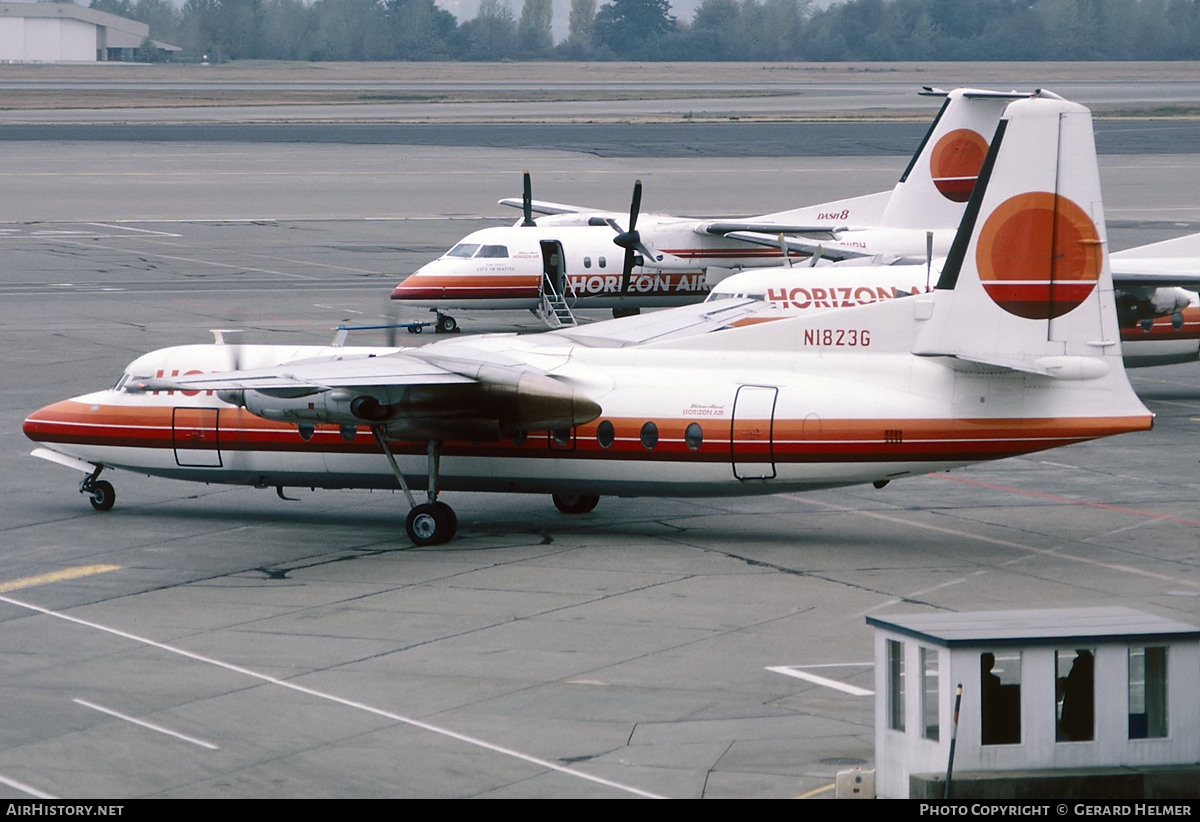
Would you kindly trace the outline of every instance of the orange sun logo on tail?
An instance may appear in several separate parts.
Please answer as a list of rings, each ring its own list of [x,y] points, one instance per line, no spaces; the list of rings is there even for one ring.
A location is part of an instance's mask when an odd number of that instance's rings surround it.
[[[930,159],[931,175],[935,186],[942,195],[954,202],[964,203],[968,200],[988,151],[988,141],[978,133],[969,129],[956,129],[942,136],[933,149]]]
[[[1060,317],[1082,304],[1096,287],[1101,265],[1101,241],[1094,223],[1083,209],[1070,200],[1050,192],[1031,192],[1011,197],[991,213],[979,234],[976,252],[976,261],[982,285],[992,300],[1009,313],[1029,319],[1050,319]]]

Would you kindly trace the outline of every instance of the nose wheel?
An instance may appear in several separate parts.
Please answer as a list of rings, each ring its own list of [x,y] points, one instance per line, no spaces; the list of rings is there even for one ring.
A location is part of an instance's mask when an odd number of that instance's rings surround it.
[[[93,508],[98,511],[109,511],[115,506],[115,490],[112,484],[106,481],[97,479],[104,466],[98,466],[95,471],[82,481],[79,492],[90,496],[89,500]]]
[[[458,328],[456,320],[450,316],[439,312],[434,323],[435,333],[440,333],[447,334],[456,332]]]

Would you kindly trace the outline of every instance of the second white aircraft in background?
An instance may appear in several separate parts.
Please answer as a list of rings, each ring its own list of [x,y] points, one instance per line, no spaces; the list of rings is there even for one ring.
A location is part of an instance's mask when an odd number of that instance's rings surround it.
[[[576,324],[571,308],[612,309],[615,316],[637,313],[640,309],[681,305],[702,301],[711,287],[710,268],[721,272],[786,262],[792,256],[818,255],[830,261],[876,256],[922,260],[930,252],[945,255],[988,149],[988,141],[1006,105],[1014,99],[1054,94],[957,89],[949,92],[927,89],[924,94],[945,95],[946,100],[898,184],[889,191],[754,217],[713,219],[641,214],[641,182],[636,183],[629,215],[533,200],[526,172],[524,198],[499,201],[523,209],[524,216],[516,225],[481,229],[465,237],[445,254],[399,283],[391,297],[402,305],[436,311],[436,331],[455,331],[457,324],[448,311],[464,309],[529,309],[553,327]]]

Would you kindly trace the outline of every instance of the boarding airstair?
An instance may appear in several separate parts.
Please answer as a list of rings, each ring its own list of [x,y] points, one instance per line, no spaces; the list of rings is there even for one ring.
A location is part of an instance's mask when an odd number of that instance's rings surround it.
[[[540,296],[540,305],[534,312],[552,328],[570,327],[578,325],[578,321],[571,310],[569,302],[563,294],[558,293],[548,278],[543,278]],[[569,280],[566,288],[570,288]]]

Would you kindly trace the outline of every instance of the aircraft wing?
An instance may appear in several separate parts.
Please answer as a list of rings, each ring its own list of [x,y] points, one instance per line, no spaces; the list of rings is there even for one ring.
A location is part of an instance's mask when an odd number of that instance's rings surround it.
[[[786,247],[789,252],[811,256],[819,253],[822,259],[838,261],[876,256],[861,249],[853,248],[839,243],[835,240],[821,241],[805,237],[798,237],[778,234],[774,235],[750,231],[734,231],[723,235],[727,238],[775,248]]]
[[[637,315],[554,331],[538,336],[548,338],[565,338],[579,345],[589,347],[624,347],[699,335],[760,321],[757,316],[768,309],[769,305],[761,300],[731,298]]]
[[[554,203],[546,201],[532,200],[530,203],[532,212],[545,215],[586,213],[600,210],[567,204]],[[499,204],[520,209],[524,209],[524,200],[520,198],[505,198],[498,201]]]
[[[215,392],[220,399],[266,419],[303,425],[325,424],[383,426],[389,436],[416,439],[464,438],[493,441],[506,434],[568,427],[594,419],[602,409],[575,386],[550,376],[546,371],[481,347],[451,341],[381,354],[323,357],[285,363],[271,368],[131,381],[125,390],[137,393],[168,390]]]
[[[1193,290],[1200,290],[1200,232],[1161,242],[1110,253],[1110,262],[1115,287],[1176,287]]]
[[[1114,285],[1118,288],[1149,287],[1176,287],[1195,291],[1200,290],[1200,258],[1161,258],[1138,260],[1119,260],[1114,257],[1111,262]]]
[[[781,233],[786,234],[798,233],[805,234],[828,234],[832,236],[833,231],[843,230],[848,227],[831,223],[788,224],[765,221],[721,221],[704,224],[696,228],[697,232],[722,236],[730,236],[735,233],[748,232],[762,233],[774,237]]]
[[[291,394],[302,391],[313,393],[334,388],[465,384],[473,381],[469,378],[404,352],[379,355],[359,355],[324,357],[298,360],[273,367],[140,380],[138,384],[142,391],[178,390],[257,391],[265,393],[284,392]]]

